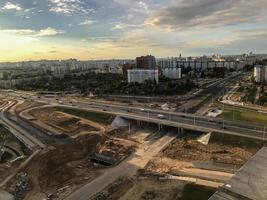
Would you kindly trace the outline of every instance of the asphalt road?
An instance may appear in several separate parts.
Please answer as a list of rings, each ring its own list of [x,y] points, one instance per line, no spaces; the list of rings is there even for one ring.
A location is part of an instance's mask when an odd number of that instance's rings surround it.
[[[43,98],[44,99],[39,99],[39,101],[56,105],[61,106],[67,106],[73,108],[85,109],[90,110],[94,110],[102,112],[112,113],[126,118],[133,119],[155,123],[158,123],[171,126],[191,129],[193,130],[206,131],[210,132],[210,131],[228,134],[242,136],[251,138],[256,139],[267,140],[265,133],[265,127],[260,125],[251,124],[243,122],[232,121],[190,114],[183,113],[169,112],[158,110],[154,110],[147,108],[141,108],[125,106],[121,106],[109,104],[99,103],[71,102],[64,101],[62,98],[60,105],[55,99]],[[163,117],[159,117],[160,114]]]
[[[0,120],[9,130],[12,134],[16,137],[30,149],[40,148],[44,148],[47,146],[44,144],[36,138],[29,132],[24,129],[19,125],[13,122],[13,120],[11,120],[8,111],[11,108],[16,105],[17,102],[15,101],[8,101],[7,103],[0,108],[1,109],[0,116]]]

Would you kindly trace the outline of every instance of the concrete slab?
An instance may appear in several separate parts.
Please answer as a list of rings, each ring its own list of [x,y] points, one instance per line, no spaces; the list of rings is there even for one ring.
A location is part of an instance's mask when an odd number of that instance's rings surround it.
[[[223,185],[223,187],[218,190],[209,200],[223,200],[227,199],[232,200],[266,200],[267,198],[267,147],[264,147],[256,153],[228,182]]]

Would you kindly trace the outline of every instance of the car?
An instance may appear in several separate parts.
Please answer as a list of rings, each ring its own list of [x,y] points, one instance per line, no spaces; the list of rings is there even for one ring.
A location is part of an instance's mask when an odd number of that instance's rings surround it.
[[[160,114],[159,115],[158,113],[157,118],[164,119],[166,117],[164,115]]]
[[[141,108],[140,111],[144,112],[146,110],[143,108]]]
[[[127,110],[127,112],[132,112],[129,110]]]

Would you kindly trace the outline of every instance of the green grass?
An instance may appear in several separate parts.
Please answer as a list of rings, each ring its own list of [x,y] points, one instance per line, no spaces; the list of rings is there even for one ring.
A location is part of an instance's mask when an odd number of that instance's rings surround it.
[[[79,109],[70,108],[62,107],[56,107],[56,111],[67,113],[73,115],[89,120],[102,124],[108,125],[114,117],[115,116],[110,114],[95,111],[91,111]]]
[[[183,196],[177,200],[206,200],[210,198],[216,191],[216,189],[211,188],[203,186],[201,186],[193,184],[187,184],[184,188],[183,192]]]
[[[253,112],[245,111],[240,111],[226,108],[222,114],[221,113],[220,117],[226,120],[233,120],[233,119],[238,121],[242,121],[259,124],[266,125],[267,123],[267,115],[265,114]]]
[[[249,102],[254,103],[257,91],[257,87],[254,86],[254,87],[248,89],[247,92],[246,97]]]

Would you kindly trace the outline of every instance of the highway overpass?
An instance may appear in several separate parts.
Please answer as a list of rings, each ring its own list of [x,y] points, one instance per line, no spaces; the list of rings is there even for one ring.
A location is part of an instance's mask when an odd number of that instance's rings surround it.
[[[91,110],[102,112],[110,113],[124,118],[133,120],[140,121],[173,127],[181,128],[205,132],[215,132],[219,133],[232,135],[245,137],[255,139],[266,141],[267,140],[265,126],[243,122],[233,121],[190,114],[174,112],[167,112],[165,111],[146,108],[142,108],[119,105],[102,103],[94,102],[89,103],[87,102],[69,102],[63,99],[60,104],[53,99],[42,99],[41,102],[46,103],[52,104],[56,106],[66,106],[72,108]],[[161,118],[158,116],[161,115]]]

